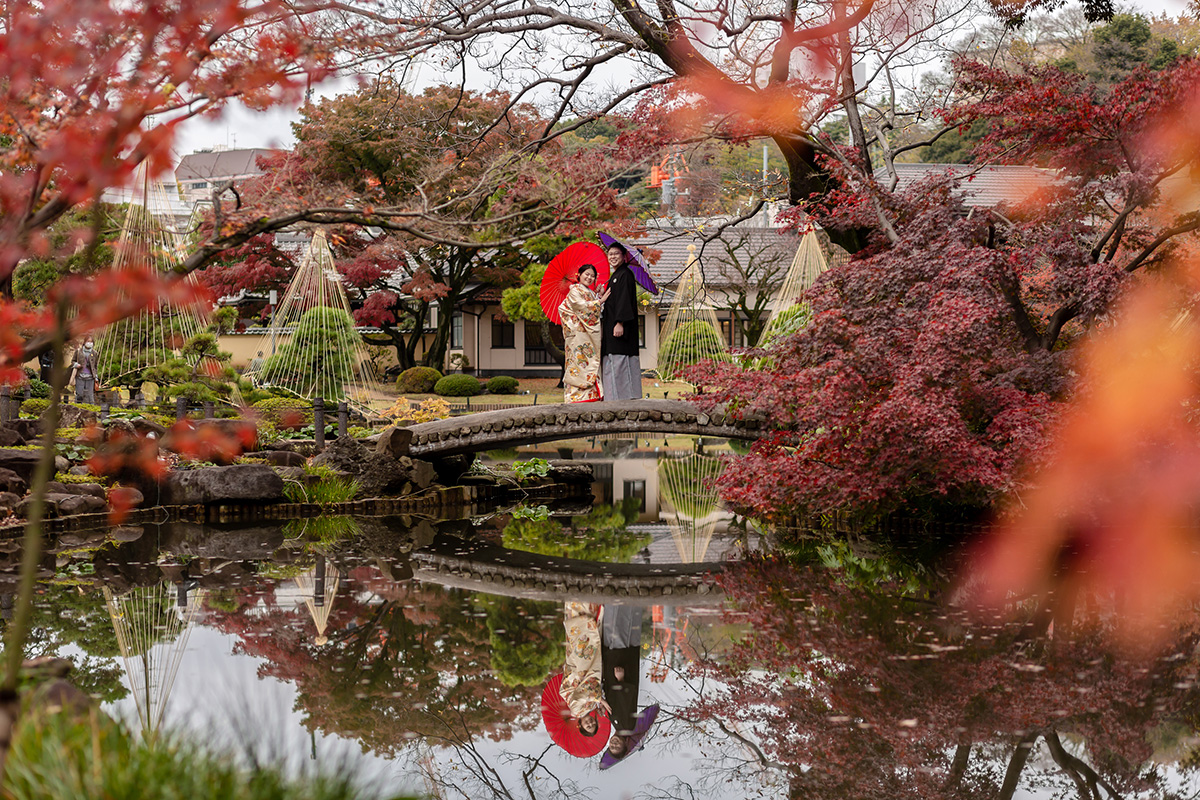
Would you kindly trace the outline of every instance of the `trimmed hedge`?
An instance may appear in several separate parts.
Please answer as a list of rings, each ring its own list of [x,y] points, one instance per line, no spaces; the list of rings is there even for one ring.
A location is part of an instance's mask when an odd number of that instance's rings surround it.
[[[51,391],[51,386],[38,378],[30,378],[29,383],[32,398],[49,398]]]
[[[518,379],[504,375],[495,376],[488,380],[486,387],[489,394],[501,394],[510,395],[516,393],[519,385]]]
[[[483,386],[478,379],[471,375],[459,374],[454,374],[440,378],[434,387],[434,392],[439,396],[462,397],[474,396],[483,393]]]
[[[282,427],[284,422],[298,426],[311,425],[313,421],[313,415],[312,402],[301,398],[285,397],[275,397],[258,401],[253,404],[253,408],[257,410],[264,420],[278,427]]]
[[[443,376],[437,369],[425,366],[417,366],[404,371],[397,377],[396,388],[402,394],[426,394],[434,391],[435,386]]]

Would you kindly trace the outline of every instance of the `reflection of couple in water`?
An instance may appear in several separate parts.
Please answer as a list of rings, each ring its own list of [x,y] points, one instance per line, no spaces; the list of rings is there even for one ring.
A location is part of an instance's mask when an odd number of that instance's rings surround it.
[[[552,737],[572,755],[589,757],[608,747],[599,765],[606,770],[639,749],[658,711],[658,706],[651,706],[639,715],[637,711],[642,608],[569,602],[563,607],[567,646],[563,674],[551,679],[543,695],[543,715]],[[548,711],[548,705],[557,706],[558,720],[554,711]]]

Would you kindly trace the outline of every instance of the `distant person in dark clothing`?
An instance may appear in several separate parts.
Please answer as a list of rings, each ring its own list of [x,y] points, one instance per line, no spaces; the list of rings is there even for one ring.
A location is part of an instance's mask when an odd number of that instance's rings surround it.
[[[47,384],[51,383],[53,365],[54,361],[54,350],[48,350],[39,356],[39,365],[40,379]]]
[[[626,250],[617,244],[606,249],[612,276],[607,284],[610,294],[604,305],[602,317],[602,361],[601,374],[604,401],[642,398],[637,315],[637,283],[628,263]]]

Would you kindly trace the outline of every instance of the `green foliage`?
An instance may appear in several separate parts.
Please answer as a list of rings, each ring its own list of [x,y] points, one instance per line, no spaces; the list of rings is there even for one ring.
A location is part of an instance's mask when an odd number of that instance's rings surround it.
[[[767,347],[777,341],[797,332],[807,326],[812,316],[811,307],[806,303],[797,303],[783,310],[771,320],[759,343],[759,347]]]
[[[51,386],[47,383],[39,378],[33,377],[28,381],[32,398],[49,398],[51,391]]]
[[[79,475],[63,472],[57,472],[52,480],[65,484],[97,484],[107,486],[111,481],[110,477],[97,475]]]
[[[284,524],[282,531],[286,539],[303,539],[305,543],[305,550],[311,550],[318,546],[332,544],[360,535],[362,530],[352,517],[343,515],[323,515],[306,519],[290,520]]]
[[[565,654],[562,633],[562,607],[559,603],[476,594],[472,600],[476,608],[482,608],[486,614],[491,656],[491,666],[499,680],[506,686],[540,686],[549,676],[562,667]]]
[[[73,462],[81,462],[91,457],[94,451],[94,448],[76,442],[60,443],[55,444],[57,454],[64,457]]]
[[[325,504],[346,502],[353,500],[359,489],[358,483],[351,478],[339,474],[327,466],[305,465],[304,469],[307,474],[319,479],[307,486],[297,481],[285,481],[284,494],[289,501],[299,503],[303,502]]]
[[[144,381],[143,375],[150,365],[161,365],[176,359],[172,348],[183,343],[187,332],[183,326],[183,318],[179,316],[160,316],[155,314],[141,313],[120,320],[104,333],[101,340],[97,342],[98,349],[97,368],[107,385],[119,387],[128,387],[131,392],[136,391]]]
[[[611,563],[626,563],[638,552],[648,545],[652,538],[649,534],[640,534],[629,531],[628,526],[637,516],[637,498],[631,498],[623,506],[597,505],[587,514],[571,518],[569,525],[563,525],[555,519],[526,519],[515,517],[506,525],[502,533],[504,546],[539,554]]]
[[[418,366],[403,371],[397,378],[396,387],[401,394],[427,394],[433,391],[435,386],[443,376],[441,372],[432,367]]]
[[[527,483],[537,478],[544,478],[548,476],[551,468],[549,463],[546,459],[536,458],[525,461],[515,461],[512,466],[513,471],[516,478],[519,483]]]
[[[516,394],[519,386],[519,380],[510,376],[501,375],[492,377],[488,381],[486,386],[488,394],[500,394],[509,395]]]
[[[483,393],[483,387],[479,380],[471,375],[456,374],[445,376],[436,382],[434,392],[440,396],[457,397],[477,395]]]
[[[711,324],[703,320],[693,320],[682,325],[675,330],[660,347],[658,358],[661,372],[666,376],[677,376],[682,369],[707,359],[720,360],[728,360],[723,340]]]
[[[36,417],[40,417],[50,405],[50,400],[46,397],[36,397],[23,401],[20,407],[20,413],[27,416]]]
[[[518,506],[511,511],[511,515],[514,519],[533,520],[547,520],[551,517],[548,507],[544,505],[537,506]]]
[[[282,427],[286,424],[300,425],[305,424],[311,425],[313,421],[313,410],[311,402],[302,398],[290,397],[272,397],[253,403],[253,407],[261,416],[264,421],[276,427]]]
[[[159,385],[159,400],[183,396],[191,403],[220,402],[228,400],[237,381],[237,372],[228,364],[232,354],[219,350],[217,343],[217,335],[210,330],[191,337],[182,347],[179,354],[145,370],[142,374],[142,379]]]
[[[513,321],[526,321],[538,323],[546,318],[540,303],[540,284],[546,269],[546,264],[535,263],[524,269],[521,275],[521,285],[504,290],[501,297],[501,307],[507,317]]]
[[[920,160],[927,163],[958,164],[974,163],[973,149],[987,131],[988,124],[982,120],[977,120],[965,129],[954,129],[940,136],[936,141],[920,150]]]
[[[39,306],[44,303],[49,289],[56,281],[69,274],[85,273],[111,266],[114,252],[111,247],[100,247],[90,254],[83,248],[75,247],[78,231],[91,229],[93,225],[93,213],[91,207],[75,206],[60,217],[46,231],[51,253],[71,253],[65,257],[29,258],[22,261],[13,272],[13,295],[15,299]],[[116,239],[120,232],[125,206],[100,203],[100,242],[105,243]]]
[[[298,320],[292,337],[264,362],[260,375],[261,382],[286,387],[301,395],[336,401],[347,399],[346,385],[353,380],[355,372],[355,348],[361,340],[348,313],[339,309],[319,306],[306,311]]]
[[[349,776],[315,777],[301,781],[286,778],[280,770],[257,765],[253,770],[238,766],[229,758],[221,758],[178,740],[145,742],[137,739],[103,714],[81,719],[64,714],[32,714],[19,726],[6,767],[5,796],[18,800],[50,800],[60,798],[125,798],[150,796],[199,800],[353,800],[366,795],[354,787]]]

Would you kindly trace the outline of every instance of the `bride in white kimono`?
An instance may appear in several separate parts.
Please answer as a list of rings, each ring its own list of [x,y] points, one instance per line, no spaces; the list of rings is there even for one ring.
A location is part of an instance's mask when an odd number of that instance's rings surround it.
[[[573,284],[559,309],[564,335],[565,355],[564,402],[588,402],[601,400],[602,396],[600,379],[601,313],[609,293],[607,288],[598,295],[594,289],[598,274],[596,268],[589,264],[580,268],[577,281]]]

